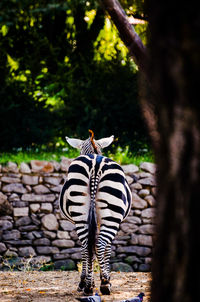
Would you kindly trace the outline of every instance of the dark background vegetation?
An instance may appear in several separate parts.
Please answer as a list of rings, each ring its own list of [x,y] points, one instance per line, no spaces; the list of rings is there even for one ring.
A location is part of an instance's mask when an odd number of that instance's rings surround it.
[[[1,0],[0,7],[0,151],[8,151],[20,147],[34,147],[44,145],[49,147],[62,146],[65,136],[72,136],[84,139],[88,137],[88,129],[93,129],[98,139],[113,134],[119,138],[118,145],[124,147],[129,145],[132,150],[137,151],[149,144],[147,133],[138,102],[138,72],[135,64],[128,56],[126,48],[122,43],[114,26],[110,26],[110,20],[97,1],[73,0],[39,0]],[[133,15],[143,20],[145,16],[143,10],[143,1],[121,1],[129,16]],[[135,26],[145,44],[146,24]]]

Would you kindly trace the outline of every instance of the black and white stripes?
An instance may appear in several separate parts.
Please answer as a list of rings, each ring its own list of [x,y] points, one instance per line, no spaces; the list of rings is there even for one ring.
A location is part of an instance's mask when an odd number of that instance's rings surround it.
[[[84,290],[85,294],[91,294],[93,287],[93,265],[94,255],[96,254],[100,266],[101,286],[101,292],[104,294],[110,294],[110,276],[109,263],[111,252],[111,244],[119,228],[120,223],[128,215],[131,205],[131,193],[122,168],[114,161],[99,154],[95,154],[94,149],[92,154],[82,155],[76,158],[71,164],[68,171],[68,178],[62,189],[60,197],[60,207],[62,212],[66,218],[75,224],[77,233],[82,245],[82,260],[83,264],[81,278],[79,285],[79,290]]]

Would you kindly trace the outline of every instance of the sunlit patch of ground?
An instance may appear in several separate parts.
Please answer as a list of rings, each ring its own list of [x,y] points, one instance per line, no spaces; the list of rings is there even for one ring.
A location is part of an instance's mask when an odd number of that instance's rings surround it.
[[[77,272],[37,272],[0,272],[0,302],[21,301],[27,302],[34,301],[59,302],[63,301],[75,302],[77,297],[82,295],[76,291],[80,274]],[[150,291],[151,273],[125,273],[111,272],[112,294],[109,296],[102,296],[102,301],[109,302],[113,301],[115,302],[136,296],[141,292],[145,292],[144,302],[150,302]],[[95,272],[95,291],[100,294],[99,287],[100,287],[99,274]]]

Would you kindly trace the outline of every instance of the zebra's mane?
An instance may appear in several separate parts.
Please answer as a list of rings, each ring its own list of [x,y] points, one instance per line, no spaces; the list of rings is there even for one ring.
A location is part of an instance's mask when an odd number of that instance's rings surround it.
[[[87,140],[84,141],[81,147],[81,155],[96,154],[100,154],[100,155],[102,154],[101,149],[100,143],[99,145],[94,139],[94,132],[91,130],[89,130],[90,136]]]

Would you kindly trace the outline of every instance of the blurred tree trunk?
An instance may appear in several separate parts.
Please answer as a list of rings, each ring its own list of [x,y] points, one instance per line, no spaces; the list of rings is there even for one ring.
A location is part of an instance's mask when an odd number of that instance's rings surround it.
[[[150,98],[142,92],[141,103],[144,109],[146,118],[149,125],[155,151],[158,170],[157,176],[158,190],[157,196],[158,208],[157,235],[153,263],[152,302],[179,302],[200,301],[199,255],[198,244],[200,240],[199,214],[198,207],[200,195],[200,103],[197,92],[199,80],[200,60],[200,11],[195,3],[187,4],[168,1],[163,2],[152,0],[146,0],[149,19],[150,39],[148,65],[144,69],[150,84],[149,90],[152,94]],[[148,108],[153,108],[154,116],[149,115]],[[102,2],[118,2],[105,0]]]
[[[199,271],[200,266],[197,247],[200,240],[200,229],[198,221],[198,208],[200,193],[200,103],[197,97],[200,63],[200,12],[196,4],[184,5],[169,1],[164,2],[148,0],[149,27],[151,35],[150,46],[150,72],[152,87],[154,91],[154,100],[158,121],[158,129],[160,140],[156,148],[156,152],[158,168],[158,229],[158,234],[155,249],[153,271],[152,302],[162,301],[179,302],[200,301],[199,288],[200,284]]]

